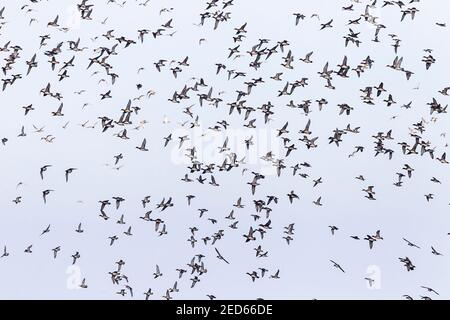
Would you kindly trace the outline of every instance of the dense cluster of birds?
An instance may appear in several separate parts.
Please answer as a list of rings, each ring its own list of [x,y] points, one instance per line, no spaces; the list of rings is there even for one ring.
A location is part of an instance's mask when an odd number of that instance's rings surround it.
[[[197,297],[213,299],[233,283],[223,283],[224,288],[209,288],[208,269],[218,268],[213,277],[219,277],[233,265],[239,265],[236,281],[249,281],[246,285],[283,278],[284,266],[292,262],[290,257],[266,264],[273,248],[295,245],[299,223],[296,215],[286,215],[290,209],[303,215],[316,215],[315,210],[325,210],[339,182],[315,169],[316,161],[341,162],[341,169],[362,162],[382,161],[383,173],[361,172],[347,178],[354,187],[346,200],[363,199],[361,213],[375,201],[390,203],[398,189],[414,181],[429,187],[420,200],[430,205],[435,201],[449,202],[445,184],[449,175],[427,177],[427,181],[419,181],[427,167],[448,170],[446,132],[436,132],[442,122],[448,128],[447,99],[450,94],[449,82],[432,91],[422,90],[420,84],[438,77],[441,54],[431,48],[421,48],[419,42],[402,51],[404,43],[392,24],[406,24],[413,29],[425,5],[421,0],[394,1],[364,0],[341,0],[337,16],[324,18],[319,7],[316,12],[301,11],[303,1],[298,1],[299,12],[283,12],[284,23],[298,32],[298,39],[262,38],[256,25],[233,18],[244,0],[205,0],[195,22],[189,22],[198,33],[190,46],[207,56],[209,43],[218,41],[222,55],[211,65],[183,52],[181,31],[185,27],[173,17],[187,3],[172,1],[181,7],[158,7],[151,1],[77,0],[74,14],[81,28],[89,29],[93,36],[89,38],[64,21],[64,12],[53,12],[51,1],[32,0],[7,3],[0,11],[1,98],[5,114],[13,108],[21,113],[22,122],[8,124],[8,130],[2,130],[0,157],[10,157],[20,165],[19,157],[34,158],[21,141],[26,139],[44,153],[50,148],[57,150],[66,144],[87,143],[99,135],[103,145],[92,146],[108,156],[108,162],[95,173],[63,156],[32,168],[35,177],[21,177],[19,167],[6,169],[19,177],[16,185],[5,186],[9,191],[2,194],[3,220],[29,202],[40,212],[63,200],[57,195],[65,189],[56,182],[58,173],[67,187],[85,175],[88,182],[92,174],[119,175],[121,180],[133,179],[124,170],[129,166],[145,170],[170,170],[171,165],[182,169],[182,176],[164,182],[184,195],[162,194],[164,188],[148,193],[140,185],[130,191],[114,185],[118,192],[107,197],[90,192],[97,202],[83,199],[65,205],[78,206],[86,202],[84,221],[78,222],[47,250],[39,242],[56,228],[50,219],[37,240],[21,248],[22,239],[0,236],[3,247],[0,264],[13,264],[16,255],[40,255],[40,259],[65,259],[72,265],[107,264],[113,297],[156,299],[177,299],[180,289],[189,290],[203,285],[210,293]],[[65,247],[98,228],[108,231],[110,236],[98,240],[106,250],[112,250],[127,238],[137,238],[137,232],[156,235],[146,242],[146,250],[174,241],[180,256],[176,270],[165,269],[163,259],[147,267],[148,279],[134,278],[121,249],[114,252],[118,257],[113,266],[97,257],[98,261],[83,261],[83,250],[70,251]],[[422,267],[414,261],[415,249],[429,252],[432,265],[443,263],[438,256],[445,256],[446,243],[426,243],[426,230],[418,230],[422,244],[417,245],[401,233],[387,237],[374,221],[374,230],[350,231],[355,227],[342,220],[339,226],[323,220],[324,228],[332,238],[345,237],[352,241],[366,241],[368,251],[389,250],[389,242],[405,243],[404,251],[389,263],[409,274]],[[136,8],[157,14],[134,33],[122,33],[113,14],[105,16],[106,8],[125,15]],[[306,50],[294,46],[303,37],[321,37],[328,33],[343,40],[341,47]],[[331,251],[328,261],[317,261],[339,275],[351,273],[352,259]],[[438,297],[439,292],[419,282],[415,294],[399,293],[397,297],[427,299]],[[217,137],[212,158],[206,157],[202,146],[210,136]],[[82,289],[96,292],[87,270],[77,285]],[[447,32],[444,21],[427,21],[434,33]],[[265,147],[260,141],[259,130],[273,133],[272,144]],[[393,174],[389,185],[377,186],[375,175]],[[364,285],[375,286],[377,279],[352,272]],[[359,124],[371,118],[380,131],[369,132]],[[192,226],[180,225],[177,215],[192,215]],[[240,250],[254,259],[254,265],[248,265],[235,254]],[[158,49],[161,42],[172,42],[176,50],[168,53]],[[225,199],[230,208],[211,205],[207,198]],[[387,111],[396,113],[378,123],[373,113]],[[21,32],[35,33],[33,43],[21,43]],[[151,158],[158,158],[170,167],[151,169]],[[20,19],[24,29],[17,31],[9,27],[12,19]],[[226,190],[230,185],[243,193],[232,200]],[[156,279],[165,277],[174,285],[163,289]],[[385,12],[398,18],[395,23],[377,16]],[[243,248],[235,248],[222,239],[229,239],[242,243]],[[327,135],[321,125],[331,121],[333,128]],[[180,155],[182,164],[169,163],[174,154]],[[18,97],[28,100],[25,105],[11,105]],[[427,103],[416,101],[413,95],[418,90]],[[150,134],[150,126],[162,123],[162,129]],[[154,80],[150,86],[141,77],[148,73]],[[233,130],[243,130],[245,137],[233,137]],[[383,61],[373,52],[387,50]],[[267,292],[257,291],[254,298],[265,298]],[[159,57],[153,60],[147,57],[148,50]],[[306,25],[315,30],[313,34],[305,34]],[[129,83],[128,92],[116,86]],[[327,246],[326,240],[308,245]],[[282,182],[288,175],[294,184]],[[423,71],[411,66],[423,64]],[[303,255],[294,249],[290,255]],[[45,125],[37,125],[34,121],[45,121]],[[366,86],[365,76],[373,83]],[[303,211],[306,201],[312,205]],[[128,250],[142,250],[137,245]],[[34,92],[34,83],[41,88]],[[15,196],[5,199],[13,191]]]

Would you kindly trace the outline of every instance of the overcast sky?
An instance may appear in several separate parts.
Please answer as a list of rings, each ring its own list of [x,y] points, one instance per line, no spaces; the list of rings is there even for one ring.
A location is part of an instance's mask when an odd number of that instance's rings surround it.
[[[126,299],[115,293],[124,287],[113,285],[108,272],[116,269],[115,262],[122,258],[126,263],[123,267],[138,300],[150,286],[158,300],[178,277],[175,268],[185,268],[193,256],[202,253],[208,271],[192,290],[190,276],[185,274],[173,299],[205,299],[208,293],[220,299],[350,299],[401,299],[403,294],[449,299],[449,188],[450,168],[426,156],[404,156],[396,142],[410,141],[409,128],[423,118],[429,123],[422,139],[432,142],[438,156],[445,152],[447,140],[441,136],[450,126],[447,114],[441,114],[432,123],[428,104],[434,96],[445,106],[449,100],[437,92],[450,84],[446,72],[449,68],[448,30],[434,23],[449,21],[450,4],[445,0],[425,1],[413,4],[420,10],[413,21],[408,16],[402,23],[398,6],[370,10],[386,28],[381,30],[379,44],[372,41],[375,29],[366,24],[351,26],[363,42],[358,48],[351,44],[345,48],[343,36],[348,33],[348,20],[358,18],[369,1],[354,4],[354,12],[342,11],[351,1],[237,1],[226,9],[232,17],[214,30],[211,18],[201,27],[197,26],[207,1],[151,0],[147,6],[129,0],[122,6],[95,0],[92,20],[77,20],[76,1],[0,1],[5,8],[0,44],[21,45],[20,57],[9,75],[22,72],[23,78],[0,94],[3,118],[0,136],[9,138],[6,146],[0,146],[0,247],[6,246],[10,255],[0,259],[0,298],[57,299]],[[191,139],[185,146],[196,145],[206,163],[220,162],[216,150],[229,135],[231,149],[248,162],[233,171],[213,173],[220,187],[181,182],[188,163],[178,148],[178,137],[187,134]],[[229,114],[228,102],[236,101],[236,90],[246,90],[245,81],[260,77],[265,80],[244,100],[255,109],[271,100],[275,114],[266,126],[259,110],[248,118],[257,118],[257,130],[246,129],[242,115]],[[99,121],[93,130],[79,126],[87,120],[91,126],[103,115],[117,120],[128,101],[152,89],[157,94],[132,102],[141,108],[128,129],[130,140],[124,141],[112,135],[123,129],[118,126],[102,134]],[[114,86],[99,65],[86,69],[94,49],[103,46],[110,48],[114,43],[101,36],[108,30],[138,42],[128,48],[118,45],[119,54],[107,60],[119,76]],[[245,243],[242,235],[257,224],[268,221],[263,217],[255,223],[253,199],[267,200],[266,195],[276,195],[281,199],[271,212],[272,227],[263,240]],[[176,105],[168,101],[174,91],[195,83],[191,78],[203,78],[223,100],[219,108],[199,104],[196,92],[190,92],[191,99]],[[327,90],[318,75],[327,61],[334,71],[346,55],[352,69],[369,55],[375,62],[359,79],[352,70],[348,80],[333,74],[336,90]],[[271,150],[285,157],[281,141],[273,136],[288,121],[289,136],[298,148],[285,162],[288,167],[279,178],[261,157]],[[44,53],[64,41],[79,39],[82,52],[70,52],[66,42],[57,58],[61,63],[76,55],[70,78],[59,82]],[[263,38],[270,39],[270,47],[286,39],[291,45],[267,60],[256,71],[247,66],[253,58],[246,53]],[[386,93],[372,107],[362,103],[360,89],[382,83],[398,103],[386,108]],[[150,209],[166,223],[168,234],[160,238],[154,231],[154,224],[138,218],[145,213],[140,200],[151,194]],[[385,143],[395,151],[392,161],[385,155],[374,156],[372,135],[390,130],[395,140]],[[415,73],[408,82],[403,73],[386,68],[396,57],[389,34],[396,34],[401,41],[398,55],[404,57],[402,66]],[[172,18],[174,36],[146,37],[143,44],[139,43],[137,29],[155,30]],[[246,23],[247,34],[240,47],[242,58],[227,60],[235,29]],[[64,118],[51,117],[61,102],[38,94],[48,83],[64,96]],[[309,118],[314,136],[318,136],[318,148],[309,151],[297,139]],[[360,134],[346,134],[340,147],[327,143],[334,129],[348,126],[360,128]],[[226,235],[215,245],[231,264],[218,260],[213,245],[204,246],[200,239],[221,229]],[[100,201],[115,196],[126,198],[117,212],[112,204],[107,209],[109,220],[99,218]],[[279,89],[304,77],[309,78],[306,88],[297,88],[293,96],[276,97]],[[264,267],[272,274],[280,269],[280,279],[265,277],[253,283],[246,273]],[[228,81],[225,70],[216,76],[216,63],[223,63],[230,69],[246,72],[246,77]],[[393,185],[405,162],[416,170],[400,189]],[[181,111],[192,104],[201,126],[192,130],[180,124],[191,119]],[[171,60],[181,61],[188,55],[190,64],[175,79],[168,66]],[[310,98],[313,112],[306,117],[300,110],[285,107],[292,98],[297,104]],[[367,241],[350,239],[350,235],[371,236],[380,229],[383,237],[370,251]],[[308,180],[291,174],[290,166],[307,161],[313,167],[300,170],[309,174]],[[251,170],[266,174],[254,197],[248,184],[253,177]],[[153,207],[164,198],[172,197],[175,206],[161,213]],[[285,225],[295,222],[295,234],[290,245],[282,238]],[[437,61],[427,72],[422,61],[428,47]],[[280,65],[289,48],[294,56],[293,69],[287,70]],[[209,129],[223,119],[231,126],[215,136]],[[233,208],[239,222],[237,231],[227,227],[233,222],[224,218]],[[37,52],[38,66],[26,76],[26,62]],[[188,240],[191,226],[198,226],[196,247],[192,249]],[[249,154],[243,148],[243,139],[253,135],[256,143]],[[368,201],[362,189],[374,185],[377,201]],[[341,102],[355,107],[350,116],[338,115]],[[417,268],[409,273],[398,258],[409,257]],[[256,258],[254,248],[260,245],[269,252],[268,258]],[[57,16],[66,33],[46,26]],[[114,155],[124,153],[121,170],[114,170]],[[160,74],[152,64],[163,58],[169,62]],[[88,289],[79,289],[70,284],[86,277]],[[314,100],[326,97],[328,104],[320,113]],[[291,205],[286,196],[292,189],[301,197]],[[70,167],[77,168],[66,184],[63,171]],[[364,152],[348,158],[356,145],[366,146]],[[135,150],[144,137],[150,152]],[[302,12],[307,17],[296,26],[294,12]],[[298,61],[312,50],[312,65]],[[46,204],[42,203],[42,190],[53,189]],[[332,19],[334,28],[319,31],[320,25]],[[40,35],[51,34],[46,46],[40,48]],[[283,81],[277,83],[268,77],[283,71]],[[38,168],[52,164],[41,181]],[[35,110],[25,117],[23,107],[32,103]],[[232,206],[240,196],[246,208],[237,209]],[[100,100],[100,94],[111,89],[112,99]],[[163,138],[172,133],[173,141],[163,149]],[[419,287],[428,285],[440,293],[439,297]],[[73,267],[71,255],[79,250],[81,257]],[[346,273],[333,268],[330,259],[340,263]],[[187,206],[186,194],[197,195],[191,206]],[[164,276],[153,280],[156,263]],[[48,144],[40,138],[49,134],[57,138]],[[148,123],[140,130],[132,129],[144,118]],[[108,237],[118,234],[119,240],[110,247]],[[368,288],[365,276],[376,280],[373,288]],[[52,247],[62,246],[57,258],[53,258]],[[33,125],[46,128],[43,134],[34,133]],[[80,221],[85,231],[81,234],[73,232]],[[324,183],[314,188],[312,180],[321,177]],[[427,203],[424,194],[435,193],[435,199]],[[418,245],[420,249],[407,246],[403,237]],[[122,234],[131,224],[133,237]],[[199,208],[210,210],[199,220]],[[31,256],[22,251],[33,243]],[[23,125],[28,136],[17,137]],[[124,214],[127,225],[115,223]],[[323,207],[311,203],[321,196]],[[431,245],[444,255],[432,255]],[[330,224],[340,228],[331,236]],[[367,179],[363,183],[354,178],[361,174]],[[437,177],[443,184],[431,183],[431,177]],[[40,235],[50,223],[51,233]],[[412,109],[400,108],[412,100]],[[3,61],[11,52],[0,52]],[[82,89],[87,91],[80,96],[73,92]],[[11,201],[21,195],[20,205]],[[26,3],[35,11],[20,8]],[[172,12],[159,12],[163,8],[173,8]],[[214,225],[206,218],[213,218],[219,221]]]

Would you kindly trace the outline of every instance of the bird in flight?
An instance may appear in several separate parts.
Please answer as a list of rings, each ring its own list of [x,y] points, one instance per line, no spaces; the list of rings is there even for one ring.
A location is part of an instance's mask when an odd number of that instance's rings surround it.
[[[257,6],[243,0],[203,0],[190,3],[141,0],[74,0],[74,16],[48,1],[32,0],[21,6],[6,1],[0,8],[0,73],[4,121],[0,129],[2,240],[1,267],[11,280],[2,287],[13,298],[26,291],[31,298],[56,295],[62,298],[155,299],[212,299],[237,296],[245,298],[314,298],[302,287],[312,286],[334,298],[342,298],[340,272],[322,273],[331,266],[344,274],[353,298],[368,297],[361,280],[374,290],[379,278],[369,268],[383,265],[383,272],[396,274],[390,286],[389,297],[427,300],[445,295],[449,288],[444,274],[450,230],[444,230],[450,199],[446,188],[450,178],[448,152],[449,59],[445,59],[448,11],[433,1],[392,1],[356,0],[337,2],[298,1],[295,8],[282,1],[259,1]],[[28,258],[50,283],[66,271],[77,290],[62,290],[54,286],[43,286],[36,278],[22,283],[24,269],[17,264]],[[333,252],[333,260],[319,259],[322,252]],[[248,285],[232,291],[244,277]],[[360,275],[361,266],[369,266],[367,275]],[[295,287],[299,273],[304,286]],[[414,284],[404,293],[404,281]],[[388,296],[382,291],[374,299]]]

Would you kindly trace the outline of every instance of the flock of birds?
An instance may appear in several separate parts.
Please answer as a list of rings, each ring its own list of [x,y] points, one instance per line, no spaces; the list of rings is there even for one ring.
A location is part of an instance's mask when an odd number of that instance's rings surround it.
[[[30,101],[24,105],[2,104],[5,112],[20,112],[23,122],[11,124],[19,129],[15,132],[2,130],[0,155],[17,161],[17,168],[7,168],[8,172],[19,176],[16,186],[5,186],[1,201],[10,204],[8,211],[2,210],[2,221],[32,200],[36,211],[45,211],[53,203],[61,202],[53,173],[60,175],[66,185],[93,173],[63,157],[31,168],[36,176],[20,178],[20,158],[33,156],[21,147],[22,139],[39,146],[36,152],[63,146],[68,136],[55,133],[63,130],[74,138],[82,130],[82,140],[100,136],[105,146],[95,146],[109,157],[106,174],[119,175],[121,180],[131,179],[124,171],[129,165],[146,172],[153,158],[157,158],[171,166],[169,157],[176,153],[182,156],[182,176],[164,182],[184,194],[184,199],[174,195],[146,194],[142,187],[126,191],[119,188],[109,197],[98,196],[96,201],[89,204],[84,221],[78,222],[48,249],[43,249],[38,242],[20,246],[22,239],[0,237],[3,246],[0,265],[13,264],[15,255],[38,255],[45,260],[65,259],[71,265],[83,265],[83,250],[65,250],[65,241],[72,242],[97,228],[112,231],[107,238],[98,240],[106,250],[114,250],[119,243],[135,236],[136,229],[156,236],[145,245],[165,247],[164,239],[175,230],[185,230],[187,236],[177,235],[176,251],[190,254],[188,261],[180,259],[178,268],[169,271],[162,260],[148,267],[148,279],[133,278],[119,249],[116,253],[118,258],[103,277],[110,279],[113,297],[156,299],[175,299],[181,296],[178,292],[204,286],[210,293],[196,298],[221,298],[220,291],[234,284],[226,282],[223,288],[208,288],[208,277],[219,277],[232,265],[238,265],[242,273],[234,277],[250,286],[265,279],[275,281],[283,277],[283,269],[291,258],[276,261],[268,267],[265,263],[272,256],[267,246],[294,246],[299,225],[294,214],[286,225],[280,217],[290,210],[306,215],[316,215],[315,210],[326,210],[334,189],[320,189],[330,181],[330,188],[340,188],[331,177],[319,174],[314,161],[306,160],[312,153],[327,161],[331,154],[343,167],[352,166],[361,157],[368,162],[383,161],[383,168],[394,175],[388,186],[378,187],[373,181],[374,173],[363,172],[346,178],[360,191],[350,192],[348,200],[363,198],[362,211],[374,201],[392,201],[386,196],[413,182],[423,168],[448,168],[446,132],[434,133],[442,122],[448,129],[447,106],[450,83],[421,94],[428,102],[422,105],[407,97],[421,90],[418,73],[433,80],[440,71],[438,48],[422,48],[414,42],[416,52],[403,50],[404,43],[389,22],[376,15],[387,11],[412,30],[422,11],[423,1],[344,0],[334,17],[323,17],[322,12],[283,12],[283,22],[298,31],[298,39],[267,39],[259,35],[257,25],[234,19],[235,9],[243,0],[206,0],[192,28],[201,30],[191,46],[206,51],[209,42],[220,41],[222,56],[215,57],[217,63],[200,67],[211,71],[209,76],[195,70],[197,59],[182,52],[182,27],[172,15],[187,4],[173,0],[173,7],[158,7],[150,0],[132,0],[76,1],[75,15],[81,27],[89,29],[96,35],[86,39],[64,21],[63,12],[52,13],[52,1],[31,0],[5,4],[0,11],[1,100],[12,101],[17,97]],[[394,241],[404,243],[404,253],[390,264],[408,273],[420,268],[413,259],[415,250],[429,251],[432,265],[442,263],[439,257],[447,255],[445,243],[424,243],[419,246],[412,239],[401,234],[389,237],[380,229],[345,235],[346,223],[335,225],[322,220],[325,229],[331,238],[346,237],[351,241],[366,242],[369,252]],[[160,21],[146,21],[142,28],[124,36],[112,17],[104,14],[105,6],[127,15],[128,7],[155,13]],[[293,44],[303,37],[321,37],[328,33],[343,39],[341,47],[298,51]],[[449,201],[445,190],[448,174],[415,183],[433,186],[422,197],[422,202]],[[372,117],[367,108],[374,110],[392,110],[396,114],[376,125],[385,129],[370,133],[358,124]],[[20,33],[9,28],[12,12],[18,12],[27,33],[40,32],[31,43],[22,43]],[[439,289],[419,282],[416,293],[402,293],[397,297],[427,299],[439,297]],[[333,253],[327,261],[331,273],[348,274],[352,261]],[[212,161],[206,160],[201,147],[205,140],[214,135],[219,137]],[[141,61],[127,55],[130,49],[140,53],[150,49],[161,58]],[[56,231],[50,219],[43,226],[32,224],[41,239]],[[272,149],[260,145],[258,130],[273,131]],[[203,205],[204,197],[225,199],[230,208]],[[87,272],[77,284],[80,289],[96,291]],[[252,256],[256,265],[247,265],[234,254],[239,249]],[[389,77],[399,84],[416,86],[406,94],[394,89]],[[159,52],[159,41],[172,42],[177,52]],[[431,21],[428,26],[436,32],[446,32],[445,21]],[[374,51],[382,47],[392,53],[383,61],[374,58]],[[193,226],[180,225],[176,215],[193,215]],[[229,199],[226,189],[231,185],[243,192],[237,199]],[[333,121],[333,130],[324,136],[321,127],[323,121]],[[376,278],[361,276],[362,285],[375,286]],[[238,239],[243,248],[235,248],[225,243],[228,238]],[[156,122],[163,126],[158,135],[147,133]],[[156,281],[164,277],[174,284],[164,289]],[[156,79],[150,88],[141,77],[144,73]],[[377,80],[370,85],[361,85],[369,73]],[[38,92],[29,91],[27,79],[39,85]],[[280,179],[288,176],[295,180],[292,189]],[[128,93],[115,88],[122,83],[131,83]],[[304,90],[314,84],[318,88],[309,98]],[[245,137],[232,138],[232,130],[243,130]],[[123,75],[138,62],[134,77]],[[315,29],[315,34],[303,34],[307,24]],[[344,100],[356,92],[358,101]],[[161,117],[147,118],[149,109]],[[46,120],[45,126],[35,124],[34,119]],[[259,291],[254,298],[264,298],[267,292]],[[214,258],[222,264],[213,272]],[[301,209],[307,202],[314,205],[306,211]],[[73,206],[85,203],[86,199],[78,199]],[[409,66],[423,64],[421,71]],[[343,28],[348,31],[343,35],[335,31]],[[88,118],[78,123],[77,115]],[[355,63],[354,52],[362,58]],[[418,51],[422,58],[413,62]],[[80,106],[73,102],[85,98]],[[277,71],[268,76],[266,69]],[[97,87],[88,84],[93,78]],[[106,263],[99,258],[94,264]],[[14,197],[5,199],[13,191]],[[152,102],[162,96],[161,102]]]

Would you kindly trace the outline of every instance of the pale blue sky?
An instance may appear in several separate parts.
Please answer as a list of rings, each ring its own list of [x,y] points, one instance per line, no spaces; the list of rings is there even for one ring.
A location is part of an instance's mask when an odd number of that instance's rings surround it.
[[[138,299],[151,286],[158,300],[177,278],[176,268],[185,267],[193,255],[202,253],[208,271],[194,289],[190,289],[190,274],[179,281],[180,292],[172,295],[179,299],[204,299],[208,293],[223,299],[242,298],[291,299],[399,299],[405,293],[419,299],[421,294],[443,299],[449,297],[449,204],[448,187],[450,172],[447,166],[425,156],[404,156],[396,142],[410,141],[408,128],[423,118],[430,120],[428,103],[435,97],[445,106],[449,99],[436,92],[449,84],[446,72],[449,67],[448,29],[434,25],[448,20],[450,6],[447,1],[422,1],[414,5],[421,10],[412,23],[408,17],[401,24],[397,6],[372,11],[387,28],[380,32],[380,43],[371,42],[375,30],[363,24],[351,28],[361,33],[361,47],[344,47],[343,35],[348,32],[347,21],[363,13],[365,5],[354,3],[355,12],[341,11],[351,1],[234,1],[230,19],[213,32],[211,19],[202,27],[196,26],[207,1],[151,0],[147,8],[129,0],[123,7],[96,0],[91,21],[83,21],[65,33],[46,26],[59,13],[61,27],[69,25],[77,1],[53,0],[33,5],[34,12],[27,13],[19,8],[30,1],[0,1],[6,22],[0,31],[0,46],[9,41],[23,48],[12,73],[26,73],[26,62],[37,51],[38,68],[0,94],[4,118],[0,131],[0,137],[9,137],[6,147],[0,146],[0,217],[0,247],[7,246],[10,256],[0,259],[1,298],[112,299],[123,298],[115,293],[123,287],[112,285],[108,272],[115,269],[115,260],[126,260],[124,270]],[[269,135],[289,120],[290,137],[299,147],[285,162],[289,166],[306,161],[312,164],[308,181],[285,170],[280,178],[267,174],[253,198],[247,183],[252,179],[251,170],[265,170],[261,161],[245,165],[250,169],[242,176],[241,168],[213,174],[221,187],[181,182],[187,168],[174,158],[181,123],[189,119],[181,110],[194,103],[193,113],[199,116],[203,131],[224,119],[236,130],[245,130],[242,116],[228,114],[227,102],[235,101],[236,91],[245,89],[243,82],[262,76],[266,83],[252,89],[246,104],[256,108],[269,101],[275,106],[273,120],[265,127],[258,111],[251,115],[263,129],[259,136]],[[111,47],[113,43],[100,35],[113,28],[114,34],[137,40],[137,30],[146,28],[153,31],[172,18],[174,37],[147,35],[143,44],[130,46],[108,60],[120,76],[115,85],[97,82],[106,75],[97,65],[86,70],[93,49],[100,46]],[[155,96],[132,103],[142,108],[133,125],[144,119],[149,123],[141,130],[128,129],[130,140],[123,141],[111,135],[120,131],[117,127],[101,135],[99,122],[94,130],[78,126],[89,119],[91,124],[103,115],[117,120],[127,101],[151,89],[157,92]],[[62,41],[78,39],[89,49],[76,54],[75,68],[69,69],[70,78],[58,82],[43,53]],[[295,58],[293,71],[281,67],[283,53],[274,54],[257,72],[248,68],[249,58],[246,53],[261,38],[271,39],[271,44],[287,39]],[[192,77],[201,77],[214,88],[213,95],[225,90],[219,109],[205,105],[200,109],[196,95],[178,105],[167,101],[176,89],[178,93]],[[271,194],[279,195],[280,200],[271,213],[272,228],[263,241],[244,243],[243,235],[250,227],[266,221],[263,217],[255,225],[250,215],[254,213],[253,199],[264,199]],[[369,55],[376,63],[358,79],[353,71],[350,79],[334,78],[335,91],[327,90],[317,74],[327,61],[333,69],[346,54],[353,68]],[[296,140],[308,119],[298,111],[284,107],[290,101],[316,100],[323,97],[330,102],[321,113],[314,102],[311,115],[313,136],[320,136],[317,149],[309,151]],[[163,198],[173,197],[175,206],[161,213],[154,209],[154,215],[166,221],[168,234],[161,238],[154,233],[153,225],[138,218],[144,214],[140,201],[145,195],[152,195],[151,209]],[[398,103],[388,109],[380,97],[374,107],[361,103],[359,89],[380,84],[381,80]],[[436,123],[430,123],[423,138],[432,142],[438,156],[445,152],[446,139],[439,135],[449,128],[448,114],[440,114]],[[391,162],[384,156],[373,157],[373,134],[391,129],[395,140],[386,143],[396,151]],[[74,251],[80,251],[79,269],[89,288],[76,290],[67,289],[68,271]],[[398,55],[404,57],[403,66],[416,72],[409,82],[402,73],[385,68],[396,57],[388,33],[395,33],[402,40]],[[234,30],[247,22],[247,33],[240,49],[245,56],[233,61],[227,58]],[[340,148],[327,144],[327,138],[336,127],[343,129],[348,124],[362,127],[359,135],[346,135]],[[48,83],[64,96],[64,117],[57,119],[49,115],[60,105],[56,100],[42,97],[38,92]],[[152,64],[160,59],[180,61],[189,55],[189,63],[175,80],[167,65],[159,74]],[[212,245],[204,246],[199,239],[220,229],[226,230],[217,247],[232,264],[228,265],[217,259]],[[106,222],[99,217],[99,201],[120,195],[126,199],[118,212],[111,206],[106,210],[111,219]],[[308,77],[310,86],[296,89],[294,96],[276,98],[287,80],[292,81]],[[405,162],[416,168],[412,178],[400,189],[392,185]],[[369,251],[367,241],[353,241],[349,236],[372,234],[380,228],[384,238]],[[217,76],[215,63],[225,63],[228,68],[246,72],[248,77],[228,81],[224,70]],[[246,273],[266,267],[271,274],[280,268],[280,279],[262,278],[253,283]],[[244,199],[245,209],[235,209],[239,230],[227,228],[231,221],[224,219],[240,196]],[[371,265],[379,269],[380,289],[368,290],[365,278]],[[432,48],[437,62],[428,72],[421,61],[425,48]],[[283,238],[283,227],[295,222],[294,241],[288,246]],[[40,134],[33,133],[33,124],[56,137],[52,144],[42,142]],[[349,116],[339,116],[337,104],[346,102],[356,108]],[[397,258],[409,256],[417,268],[409,274]],[[367,201],[361,189],[374,184],[377,201]],[[111,168],[113,155],[124,153],[123,168],[117,171]],[[187,241],[192,226],[198,226],[196,249],[192,249]],[[219,220],[216,225],[198,217],[198,208],[208,208],[206,216]],[[270,253],[268,258],[256,258],[253,249],[259,244]],[[74,55],[65,44],[57,60],[66,61]],[[301,198],[290,205],[285,195],[293,189]],[[307,65],[297,60],[313,50],[313,64]],[[39,35],[51,34],[47,47],[39,48]],[[163,149],[163,138],[173,131],[174,138],[169,148]],[[355,145],[365,145],[365,152],[349,159]],[[307,18],[294,27],[294,12],[303,12]],[[46,205],[42,203],[41,191],[54,188]],[[70,167],[78,168],[65,184],[63,171]],[[318,32],[320,24],[332,19],[334,28]],[[147,139],[148,153],[135,150],[143,138]],[[39,176],[39,167],[52,163],[42,182]],[[31,103],[36,109],[24,118],[22,107]],[[282,70],[284,82],[274,82],[269,77]],[[337,261],[347,272],[342,273],[332,267],[329,259]],[[155,264],[159,265],[164,277],[153,280]],[[110,89],[114,98],[100,101],[99,95]],[[435,296],[422,289],[421,285],[435,288],[441,296]],[[322,176],[324,183],[313,189],[311,180]],[[186,206],[185,195],[196,194],[191,207]],[[58,258],[53,260],[51,248],[62,246]],[[80,221],[86,231],[81,235],[73,232]],[[27,138],[16,138],[22,125],[26,128]],[[335,236],[330,236],[329,224],[340,227]],[[407,247],[403,237],[417,244],[421,249]],[[119,235],[117,243],[110,247],[108,236]],[[324,205],[320,209],[311,203],[320,196]],[[193,135],[195,142],[208,149],[208,143]],[[26,255],[22,250],[33,243],[33,255]],[[434,192],[436,199],[427,204],[424,196]],[[115,224],[123,212],[127,226]],[[442,181],[442,186],[429,182],[432,175]],[[40,233],[49,223],[52,231],[41,237]],[[16,206],[11,200],[20,195],[24,201]],[[414,106],[408,110],[399,107],[412,100]],[[174,8],[173,12],[158,14],[163,7]],[[445,255],[431,255],[431,245]],[[133,237],[122,235],[132,225]],[[367,181],[361,182],[353,178],[362,173]],[[85,95],[77,96],[73,91],[87,89]],[[269,151],[259,146],[258,157]],[[320,20],[310,18],[313,13],[319,14]],[[144,85],[140,92],[136,88],[137,82]],[[30,17],[39,20],[28,26]],[[222,145],[223,136],[213,144]],[[167,124],[162,123],[165,116],[171,121]],[[99,23],[108,16],[106,25]],[[69,120],[67,129],[60,128]],[[100,75],[90,76],[97,69]]]

